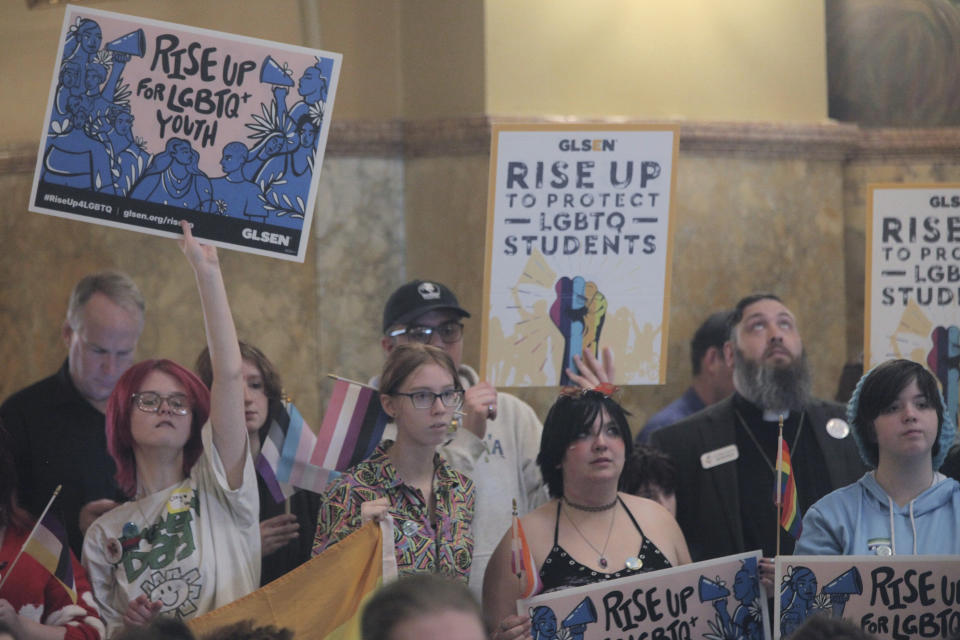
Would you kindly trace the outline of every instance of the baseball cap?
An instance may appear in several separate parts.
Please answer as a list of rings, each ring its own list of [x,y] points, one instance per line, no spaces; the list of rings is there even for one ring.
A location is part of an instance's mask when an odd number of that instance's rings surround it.
[[[396,325],[404,325],[408,322],[430,311],[440,309],[448,309],[458,314],[462,317],[470,317],[470,313],[460,307],[458,300],[452,291],[444,285],[436,282],[421,280],[414,280],[403,285],[394,291],[388,299],[383,312],[383,332],[386,333],[389,328]]]

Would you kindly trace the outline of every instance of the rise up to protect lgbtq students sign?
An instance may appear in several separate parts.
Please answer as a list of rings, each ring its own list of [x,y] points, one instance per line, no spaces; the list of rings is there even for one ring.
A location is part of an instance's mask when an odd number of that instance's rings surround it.
[[[339,54],[68,5],[60,39],[30,203],[31,211],[159,235],[179,236],[179,220],[188,219],[195,235],[215,245],[297,261],[304,259],[341,62]]]
[[[672,207],[678,139],[676,127],[635,125],[495,125],[492,136],[488,207],[483,336],[483,375],[494,384],[508,386],[552,386],[569,383],[565,369],[574,367],[572,357],[587,349],[595,353],[608,345],[616,352],[618,384],[657,384],[665,381],[669,298]]]
[[[924,364],[939,379],[949,414],[957,419],[960,394],[960,184],[871,185],[866,225],[865,364],[868,368],[890,358],[905,358]]]

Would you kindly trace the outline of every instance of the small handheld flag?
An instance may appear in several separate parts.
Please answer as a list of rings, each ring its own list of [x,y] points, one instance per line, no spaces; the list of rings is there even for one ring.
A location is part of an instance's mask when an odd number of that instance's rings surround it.
[[[543,585],[536,567],[536,563],[528,546],[518,514],[516,499],[513,499],[513,512],[511,558],[511,570],[518,577],[519,585],[519,599],[526,599],[538,594],[543,590]]]
[[[783,420],[781,415],[778,442],[777,460],[775,472],[776,476],[776,489],[774,500],[777,507],[779,525],[795,539],[799,538],[802,526],[799,509],[795,479],[792,469],[789,447],[783,438],[782,431]]]
[[[12,573],[21,555],[25,552],[52,574],[68,593],[75,604],[76,602],[76,587],[70,551],[64,528],[56,517],[47,512],[62,488],[58,485],[37,522],[0,582],[0,588]]]
[[[330,375],[336,380],[331,398],[318,435],[316,445],[310,457],[310,463],[329,470],[341,472],[367,458],[379,443],[388,420],[381,407],[377,390],[368,385]]]

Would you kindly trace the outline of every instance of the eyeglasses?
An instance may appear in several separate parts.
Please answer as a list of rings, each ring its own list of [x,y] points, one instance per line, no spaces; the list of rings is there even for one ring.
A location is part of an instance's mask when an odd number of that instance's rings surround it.
[[[432,407],[438,397],[444,406],[449,407],[458,407],[462,404],[464,392],[463,390],[452,389],[437,393],[431,391],[399,392],[395,392],[389,395],[404,396],[409,398],[416,409],[426,409]]]
[[[182,393],[173,393],[168,395],[164,395],[151,391],[132,394],[131,398],[136,401],[136,404],[139,410],[149,413],[158,413],[164,401],[166,401],[168,407],[171,412],[177,415],[187,415],[191,410],[191,405],[187,396]]]
[[[449,344],[458,342],[462,338],[463,332],[463,324],[456,321],[450,321],[435,327],[416,325],[404,328],[396,329],[388,333],[388,337],[398,337],[404,334],[410,341],[426,344],[430,343],[435,333],[440,336],[442,342]]]

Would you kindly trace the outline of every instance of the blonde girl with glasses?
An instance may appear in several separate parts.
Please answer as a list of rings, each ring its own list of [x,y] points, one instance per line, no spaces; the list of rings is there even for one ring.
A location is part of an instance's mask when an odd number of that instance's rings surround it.
[[[472,525],[475,497],[474,482],[452,468],[437,452],[437,448],[450,438],[451,423],[463,400],[463,390],[451,357],[438,348],[417,343],[399,345],[391,351],[380,379],[380,401],[384,411],[397,425],[396,441],[384,440],[370,457],[342,475],[327,489],[320,511],[313,552],[319,554],[371,519],[381,519],[388,514],[393,517],[397,565],[401,576],[419,573],[435,573],[466,582],[469,576],[473,546]]]
[[[132,366],[118,381],[107,403],[106,430],[108,449],[117,464],[117,484],[132,499],[97,519],[87,532],[83,548],[83,560],[110,637],[127,627],[143,626],[159,615],[184,619],[200,615],[250,593],[259,585],[260,551],[257,486],[245,426],[240,351],[215,248],[198,244],[184,222],[182,249],[196,276],[215,377],[210,392],[192,372],[169,360],[148,360]]]

